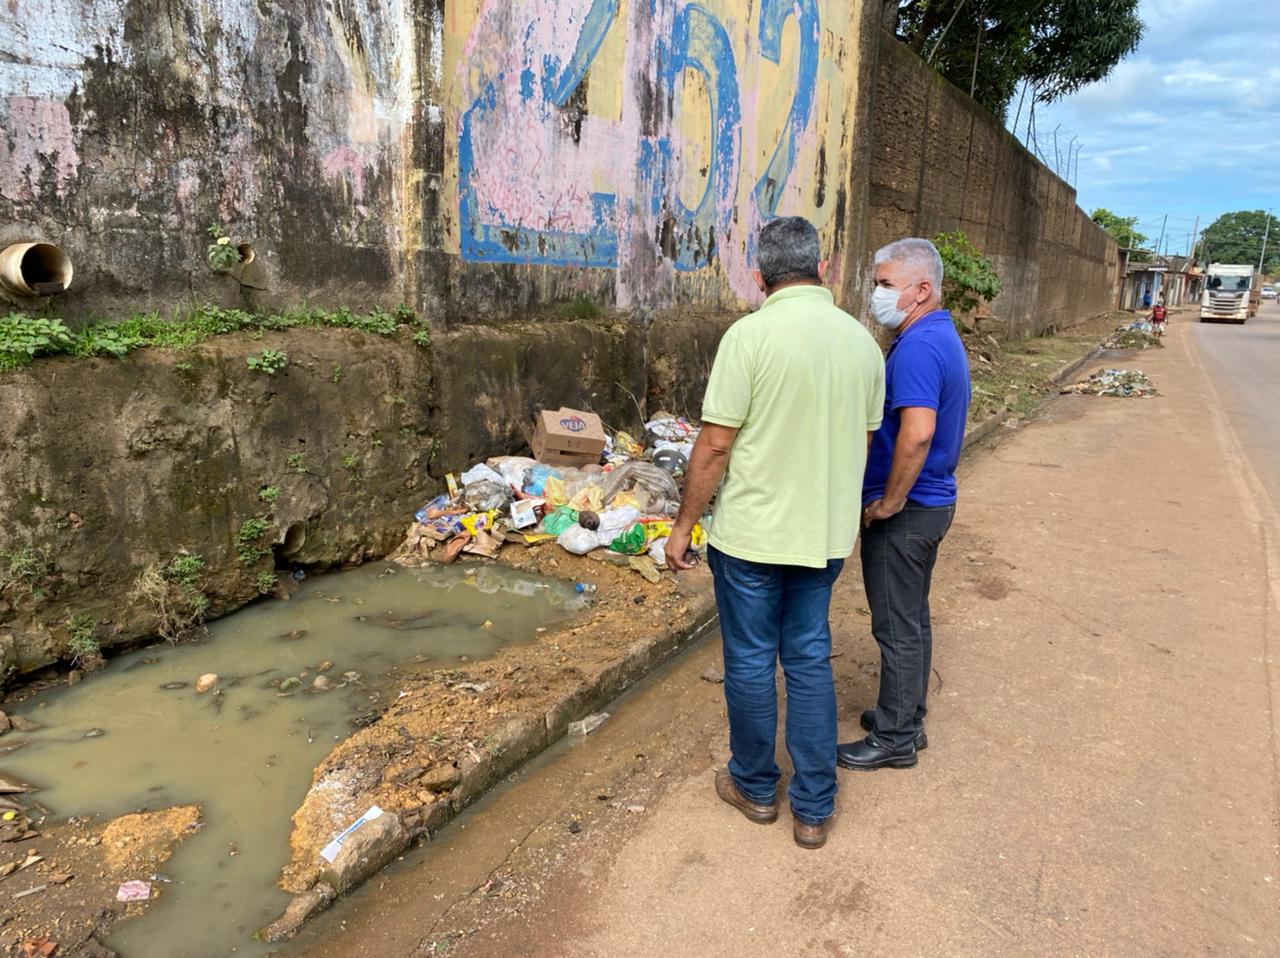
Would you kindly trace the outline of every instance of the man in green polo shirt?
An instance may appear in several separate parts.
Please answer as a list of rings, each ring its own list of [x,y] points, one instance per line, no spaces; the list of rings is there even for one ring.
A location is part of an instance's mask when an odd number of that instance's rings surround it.
[[[686,569],[691,530],[720,487],[708,549],[722,631],[731,761],[716,777],[717,794],[755,823],[770,823],[777,818],[775,743],[777,720],[775,665],[782,662],[787,692],[786,744],[795,770],[788,789],[796,843],[814,849],[826,843],[836,795],[836,712],[828,615],[832,587],[855,544],[868,439],[881,422],[884,400],[884,364],[880,349],[866,328],[834,305],[832,294],[821,285],[826,269],[815,228],[802,217],[771,220],[760,232],[755,280],[768,297],[758,311],[737,321],[722,337],[701,410],[704,425],[691,456],[682,505],[667,546],[667,564],[675,570]]]

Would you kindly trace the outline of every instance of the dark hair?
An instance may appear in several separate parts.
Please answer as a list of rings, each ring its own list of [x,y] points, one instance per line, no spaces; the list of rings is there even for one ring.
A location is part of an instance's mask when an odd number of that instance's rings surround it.
[[[786,283],[799,282],[820,282],[818,268],[821,255],[817,230],[810,222],[800,216],[775,218],[762,228],[759,234],[757,264],[767,288],[775,288]]]

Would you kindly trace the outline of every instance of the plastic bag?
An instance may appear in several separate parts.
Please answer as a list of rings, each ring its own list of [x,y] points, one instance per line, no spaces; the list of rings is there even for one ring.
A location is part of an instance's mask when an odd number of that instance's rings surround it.
[[[602,487],[595,483],[585,483],[575,492],[571,496],[568,505],[578,511],[588,510],[593,511],[600,511],[603,507],[604,503]]]
[[[568,552],[578,555],[584,555],[600,547],[601,541],[597,532],[585,529],[575,522],[557,537],[557,543]]]
[[[664,568],[666,564],[665,548],[668,541],[668,536],[663,536],[653,540],[650,544],[648,550],[648,554],[659,568]]]
[[[606,504],[612,504],[619,493],[634,489],[641,489],[650,496],[650,509],[655,511],[664,510],[663,506],[673,503],[678,503],[680,496],[678,486],[670,474],[648,463],[642,462],[630,462],[609,473],[604,490],[604,499]]]
[[[578,513],[566,506],[562,506],[544,516],[542,523],[542,530],[551,535],[558,536],[571,526],[577,523]]]
[[[487,481],[502,484],[506,482],[502,475],[485,464],[480,463],[460,475],[461,484],[465,487],[480,482]]]
[[[640,517],[639,511],[630,507],[606,510],[599,514],[600,524],[597,533],[601,543],[610,543],[626,530],[637,523]]]
[[[527,467],[523,474],[522,485],[523,491],[530,495],[543,496],[547,481],[551,478],[559,478],[556,470],[551,467],[532,460],[526,461],[534,463]]]
[[[643,490],[632,489],[618,494],[611,504],[613,508],[631,507],[635,508],[643,514],[649,512],[650,496]]]
[[[488,459],[488,466],[499,474],[505,483],[514,489],[523,489],[525,476],[529,469],[536,465],[536,461],[525,457],[504,456]]]
[[[675,417],[662,417],[646,423],[646,431],[656,439],[672,442],[680,442],[694,438],[701,431],[683,418]]]
[[[498,476],[497,480],[483,480],[470,483],[465,486],[463,496],[468,507],[477,512],[507,509],[514,497],[511,487],[506,484],[502,477]]]
[[[482,530],[491,529],[494,525],[497,515],[496,511],[487,511],[468,515],[460,518],[459,525],[474,537]]]
[[[645,552],[646,537],[644,524],[636,523],[612,540],[609,546],[610,551],[631,555],[635,555]]]
[[[561,477],[553,474],[546,477],[541,493],[542,497],[546,499],[548,506],[555,508],[568,504],[569,496],[565,482]]]

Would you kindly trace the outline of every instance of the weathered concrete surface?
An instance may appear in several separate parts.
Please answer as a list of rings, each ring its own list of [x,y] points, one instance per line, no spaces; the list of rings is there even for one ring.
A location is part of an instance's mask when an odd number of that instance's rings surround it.
[[[64,303],[71,316],[167,306],[184,294],[231,303],[296,301],[361,306],[406,302],[440,326],[490,319],[524,321],[540,305],[584,295],[604,305],[656,307],[683,302],[735,311],[759,297],[748,276],[755,230],[775,213],[803,213],[818,223],[842,270],[857,205],[850,191],[864,91],[862,26],[869,5],[857,0],[686,4],[677,0],[624,4],[603,0],[403,0],[318,4],[294,0],[43,0],[0,7],[0,243],[39,237],[69,250],[78,276]],[[206,227],[215,222],[259,256],[243,275],[215,278],[204,266]]]
[[[1030,154],[995,117],[931,69],[906,46],[885,35],[878,60],[870,176],[868,249],[906,235],[931,236],[959,228],[992,260],[1005,287],[990,309],[1011,335],[1026,335],[1068,325],[1074,320],[1108,311],[1114,302],[1118,252],[1113,241],[1077,207],[1075,191]]]

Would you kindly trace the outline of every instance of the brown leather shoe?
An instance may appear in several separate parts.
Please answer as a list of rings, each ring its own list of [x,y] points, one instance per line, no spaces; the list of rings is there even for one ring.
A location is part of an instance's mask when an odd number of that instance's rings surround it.
[[[796,844],[805,849],[817,849],[822,847],[826,842],[830,831],[834,816],[830,816],[821,823],[816,825],[811,825],[803,822],[798,819],[793,819],[793,833]]]
[[[715,786],[717,794],[723,801],[737,809],[749,820],[758,824],[770,824],[777,820],[778,814],[777,802],[769,805],[763,805],[752,802],[740,792],[727,769],[719,769],[715,776]]]

